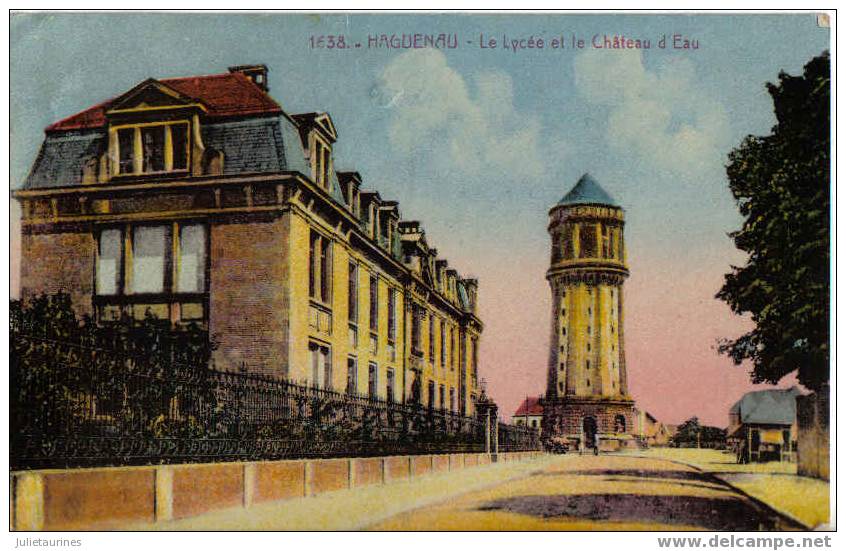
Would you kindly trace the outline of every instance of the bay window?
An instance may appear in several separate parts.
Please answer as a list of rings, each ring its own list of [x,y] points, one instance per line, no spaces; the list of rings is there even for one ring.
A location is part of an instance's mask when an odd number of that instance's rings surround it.
[[[160,225],[143,224],[104,228],[98,232],[95,268],[95,299],[101,319],[119,319],[121,310],[139,320],[149,313],[159,318],[186,321],[201,321],[205,320],[207,280],[207,227],[198,223],[169,223]]]

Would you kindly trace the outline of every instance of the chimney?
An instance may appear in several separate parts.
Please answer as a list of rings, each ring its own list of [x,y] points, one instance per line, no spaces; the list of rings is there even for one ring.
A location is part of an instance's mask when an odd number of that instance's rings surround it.
[[[249,78],[254,83],[265,92],[269,92],[269,86],[267,82],[268,70],[267,66],[263,64],[258,64],[256,65],[242,65],[229,67],[228,69],[230,73],[234,73],[238,72],[243,74]]]

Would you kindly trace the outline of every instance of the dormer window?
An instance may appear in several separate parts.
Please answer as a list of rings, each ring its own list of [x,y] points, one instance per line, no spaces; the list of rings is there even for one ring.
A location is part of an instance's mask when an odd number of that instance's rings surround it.
[[[359,216],[360,208],[360,193],[355,183],[351,181],[347,185],[347,200],[349,208],[353,215],[357,217]]]
[[[329,146],[319,139],[315,139],[313,162],[313,170],[315,175],[315,179],[318,185],[325,189],[329,189],[331,169],[332,171],[331,152]]]
[[[114,144],[117,162],[116,175],[130,175],[164,173],[188,170],[189,142],[188,121],[152,123],[115,127]]]

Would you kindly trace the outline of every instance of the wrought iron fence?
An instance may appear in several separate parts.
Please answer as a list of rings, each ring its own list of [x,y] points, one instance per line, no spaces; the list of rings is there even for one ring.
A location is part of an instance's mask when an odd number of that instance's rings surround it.
[[[13,325],[10,370],[11,421],[10,468],[19,469],[302,458],[485,451],[485,423],[479,419],[411,404],[401,404],[305,386],[254,373],[218,371],[176,361],[151,361],[146,354],[121,352],[53,338],[44,334],[33,335]],[[524,428],[500,425],[500,451],[539,449],[538,434]]]

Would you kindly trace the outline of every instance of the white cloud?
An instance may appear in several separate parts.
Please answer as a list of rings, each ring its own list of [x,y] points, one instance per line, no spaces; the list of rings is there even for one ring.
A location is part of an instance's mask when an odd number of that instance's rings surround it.
[[[397,56],[385,68],[374,94],[382,107],[391,110],[389,137],[395,152],[416,157],[424,146],[428,152],[425,160],[437,169],[458,170],[467,175],[480,176],[495,171],[537,178],[545,171],[541,149],[541,124],[535,116],[517,112],[513,103],[513,84],[510,76],[502,71],[487,71],[473,75],[468,83],[462,75],[448,65],[446,57],[439,50],[411,50]]]
[[[697,84],[694,66],[685,58],[671,59],[657,70],[651,71],[644,67],[640,51],[609,52],[601,50],[588,50],[575,58],[575,76],[577,90],[589,104],[608,108],[607,137],[609,144],[617,153],[636,154],[640,159],[649,161],[658,169],[690,175],[706,170],[721,169],[729,136],[728,112],[720,102],[704,93]]]

